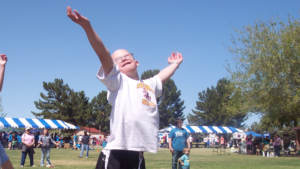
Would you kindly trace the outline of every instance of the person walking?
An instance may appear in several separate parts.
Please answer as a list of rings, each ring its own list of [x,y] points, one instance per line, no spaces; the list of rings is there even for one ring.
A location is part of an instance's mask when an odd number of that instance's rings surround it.
[[[12,132],[9,133],[8,142],[8,149],[11,150],[12,148],[12,143],[13,137]]]
[[[86,151],[86,158],[88,158],[89,149],[90,137],[91,136],[87,135],[87,131],[84,131],[84,135],[82,137],[82,147],[80,155],[77,157],[81,158],[82,158],[82,156],[85,149]]]
[[[277,155],[274,157],[280,157],[280,152],[281,140],[278,134],[275,135],[275,141],[274,139],[273,146],[275,151],[275,155]]]
[[[50,168],[54,168],[55,167],[51,165],[50,158],[50,143],[52,143],[58,145],[60,144],[58,143],[56,143],[51,137],[48,132],[48,129],[44,128],[43,130],[43,134],[40,137],[38,141],[38,145],[41,145],[41,159],[40,166],[44,167],[44,160],[46,156],[46,159],[47,163],[46,167]]]
[[[283,140],[284,150],[287,150],[290,145],[290,139],[288,134],[285,134]],[[289,153],[290,155],[290,152]]]
[[[216,135],[214,139],[215,145],[216,146],[220,145],[219,144],[219,137]]]
[[[188,132],[183,128],[182,127],[183,122],[181,119],[177,119],[176,118],[175,123],[176,128],[175,128],[170,131],[169,138],[169,147],[170,151],[172,154],[172,169],[177,169],[178,160],[183,154],[183,150],[186,146],[184,143],[185,141],[188,145],[188,149],[190,149],[190,144]],[[179,169],[183,168],[182,167],[181,163],[179,163]]]
[[[33,147],[37,147],[40,133],[38,130],[37,134],[36,132],[34,136],[35,138],[35,146]]]
[[[248,135],[246,140],[247,148],[247,154],[250,155],[252,154],[252,145],[253,147],[252,140],[252,136],[250,133],[249,137]]]
[[[191,148],[192,148],[192,146],[193,138],[191,134],[189,137],[189,140]]]
[[[24,166],[27,154],[29,155],[30,161],[30,166],[35,167],[34,163],[33,154],[35,153],[33,149],[35,143],[35,139],[34,135],[30,133],[30,131],[31,127],[27,127],[25,128],[25,132],[22,136],[22,144],[23,142],[22,149],[22,154],[21,163],[21,167],[25,167]]]
[[[210,148],[210,140],[208,138],[206,145],[207,143],[206,148]]]

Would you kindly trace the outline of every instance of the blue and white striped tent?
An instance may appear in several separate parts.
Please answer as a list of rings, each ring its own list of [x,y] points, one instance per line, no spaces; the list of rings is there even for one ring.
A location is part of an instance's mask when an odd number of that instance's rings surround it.
[[[183,126],[181,127],[185,129],[189,132],[187,133],[232,133],[239,132],[243,132],[245,131],[232,127],[216,126]],[[161,132],[170,132],[176,126],[171,126],[169,127],[164,129],[158,130]]]
[[[76,126],[66,122],[60,120],[42,119],[38,119],[20,118],[0,118],[0,128],[5,128],[9,127],[16,128],[23,128],[27,127],[38,128],[57,129],[78,129],[80,128]]]

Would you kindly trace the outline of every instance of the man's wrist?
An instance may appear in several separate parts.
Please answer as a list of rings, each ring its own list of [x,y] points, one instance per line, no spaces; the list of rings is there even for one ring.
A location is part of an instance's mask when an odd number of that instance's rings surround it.
[[[179,63],[180,62],[174,61],[170,63],[170,65],[173,64],[177,64],[179,67]]]
[[[89,31],[92,27],[90,23],[82,25],[80,25],[85,31]]]

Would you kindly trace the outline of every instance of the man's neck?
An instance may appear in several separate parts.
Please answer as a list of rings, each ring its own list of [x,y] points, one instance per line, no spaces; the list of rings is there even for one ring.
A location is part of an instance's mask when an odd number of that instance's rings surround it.
[[[139,80],[139,78],[138,74],[136,70],[132,71],[134,72],[130,72],[126,74],[129,78],[136,80]]]
[[[181,129],[183,127],[181,126],[177,126],[177,129]]]

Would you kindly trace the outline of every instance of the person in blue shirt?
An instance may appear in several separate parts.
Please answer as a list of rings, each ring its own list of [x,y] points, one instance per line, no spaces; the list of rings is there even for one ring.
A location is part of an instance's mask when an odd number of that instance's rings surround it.
[[[3,138],[3,147],[6,147],[6,141],[7,133],[6,132],[2,132],[4,133],[3,136],[2,140]]]
[[[22,140],[21,136],[22,136],[20,132],[19,131],[17,135],[18,145],[18,149],[21,149],[20,144],[21,146]]]
[[[13,137],[11,132],[9,133],[8,142],[8,149],[11,150],[12,148],[12,139]]]
[[[210,142],[208,138],[207,142],[207,146],[205,147],[209,148],[210,146]]]
[[[177,169],[177,166],[178,160],[183,154],[183,150],[186,146],[186,142],[188,146],[188,149],[190,149],[190,144],[188,132],[183,128],[182,127],[183,122],[181,119],[177,119],[176,118],[175,123],[176,128],[175,128],[170,131],[169,138],[169,147],[170,151],[172,154],[172,169]],[[182,168],[182,166],[180,162],[179,164],[179,168]]]
[[[183,149],[184,155],[179,158],[179,161],[182,166],[183,166],[182,169],[189,169],[190,167],[190,160],[189,159],[190,149],[186,148]]]

